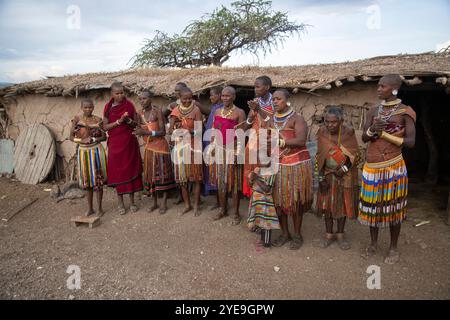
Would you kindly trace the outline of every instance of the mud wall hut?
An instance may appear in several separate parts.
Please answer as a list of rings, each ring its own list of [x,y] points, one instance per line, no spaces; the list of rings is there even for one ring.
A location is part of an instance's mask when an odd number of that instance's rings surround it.
[[[81,98],[90,97],[95,101],[95,114],[101,116],[103,108],[109,97],[109,86],[117,80],[124,84],[130,98],[139,109],[137,96],[143,89],[151,89],[155,94],[154,104],[163,108],[172,101],[174,85],[180,81],[187,83],[202,102],[208,103],[208,89],[217,85],[233,85],[237,90],[237,106],[247,109],[246,102],[254,97],[253,90],[254,79],[261,75],[267,75],[272,79],[274,88],[288,88],[293,94],[291,100],[296,109],[304,116],[309,126],[308,139],[313,140],[321,122],[323,110],[330,105],[338,105],[344,108],[346,122],[354,127],[360,138],[367,110],[377,102],[376,92],[377,82],[384,74],[399,73],[405,80],[399,95],[405,103],[411,105],[418,114],[417,144],[415,149],[407,154],[407,161],[411,171],[417,173],[420,179],[437,180],[438,176],[446,177],[450,183],[450,155],[448,147],[450,140],[447,130],[450,126],[450,52],[378,57],[350,62],[342,63],[279,67],[206,68],[175,70],[153,69],[143,69],[109,73],[97,73],[59,77],[49,77],[43,80],[24,83],[0,89],[0,106],[2,121],[1,134],[3,138],[16,139],[27,126],[34,123],[43,123],[51,130],[57,143],[57,162],[63,176],[69,176],[74,170],[75,145],[69,140],[70,120],[79,112]]]

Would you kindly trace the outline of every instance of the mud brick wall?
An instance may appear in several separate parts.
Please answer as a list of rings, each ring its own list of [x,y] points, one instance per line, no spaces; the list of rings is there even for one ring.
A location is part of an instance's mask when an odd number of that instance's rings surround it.
[[[27,95],[3,100],[8,120],[8,124],[5,137],[16,140],[22,130],[27,126],[34,123],[43,123],[51,130],[57,143],[57,154],[63,161],[63,165],[68,175],[73,170],[76,145],[69,140],[71,121],[76,114],[80,114],[80,105],[82,97],[49,97],[42,95]],[[309,127],[308,140],[314,140],[320,125],[319,120],[327,106],[334,105],[343,107],[345,116],[345,122],[356,130],[357,136],[361,146],[363,146],[361,140],[362,128],[368,108],[377,102],[375,83],[356,83],[330,90],[320,90],[314,95],[302,92],[292,95],[291,102],[297,111],[301,113],[307,122]],[[109,91],[92,91],[87,96],[93,99],[95,104],[94,115],[102,116],[104,106],[109,99]],[[154,97],[154,104],[161,107],[171,103],[168,98]],[[128,96],[138,110],[141,108],[136,95]],[[207,95],[199,97],[202,103],[208,103]]]

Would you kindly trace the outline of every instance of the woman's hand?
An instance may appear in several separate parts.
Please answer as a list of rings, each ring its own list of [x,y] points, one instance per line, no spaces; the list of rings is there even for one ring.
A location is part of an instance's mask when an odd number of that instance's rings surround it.
[[[91,137],[86,137],[88,138],[84,138],[81,140],[81,144],[91,144],[92,142]]]
[[[127,119],[129,115],[128,116],[128,112],[126,112],[123,114],[122,115],[119,120],[120,123],[122,123]]]
[[[387,122],[384,121],[379,118],[374,118],[374,122],[369,128],[371,132],[381,133],[382,131],[386,129],[387,125]]]
[[[254,172],[250,172],[248,175],[248,181],[250,186],[252,186],[256,178],[256,173]]]
[[[255,99],[248,101],[247,103],[250,109],[250,110],[255,111],[257,111],[259,107],[259,104],[257,100]]]

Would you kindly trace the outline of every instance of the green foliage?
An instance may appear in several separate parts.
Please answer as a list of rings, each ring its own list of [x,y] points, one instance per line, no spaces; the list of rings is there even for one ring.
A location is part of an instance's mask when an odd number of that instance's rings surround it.
[[[290,22],[286,12],[273,11],[271,7],[272,1],[256,0],[243,0],[231,3],[231,9],[223,6],[204,16],[199,20],[193,22],[185,28],[180,35],[168,36],[165,32],[157,31],[153,39],[146,39],[144,44],[139,53],[132,58],[132,67],[152,66],[161,67],[178,67],[182,68],[204,66],[213,64],[219,66],[230,58],[230,53],[237,50],[243,53],[248,52],[258,57],[260,52],[265,54],[283,43],[288,36],[298,35],[305,30],[306,25]]]

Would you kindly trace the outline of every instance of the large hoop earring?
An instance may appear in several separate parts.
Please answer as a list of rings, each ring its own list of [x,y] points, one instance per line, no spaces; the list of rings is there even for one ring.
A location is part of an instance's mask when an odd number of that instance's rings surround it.
[[[394,96],[397,96],[398,92],[398,90],[393,90],[392,93]]]
[[[291,102],[287,102],[286,104],[289,108],[291,106]]]

